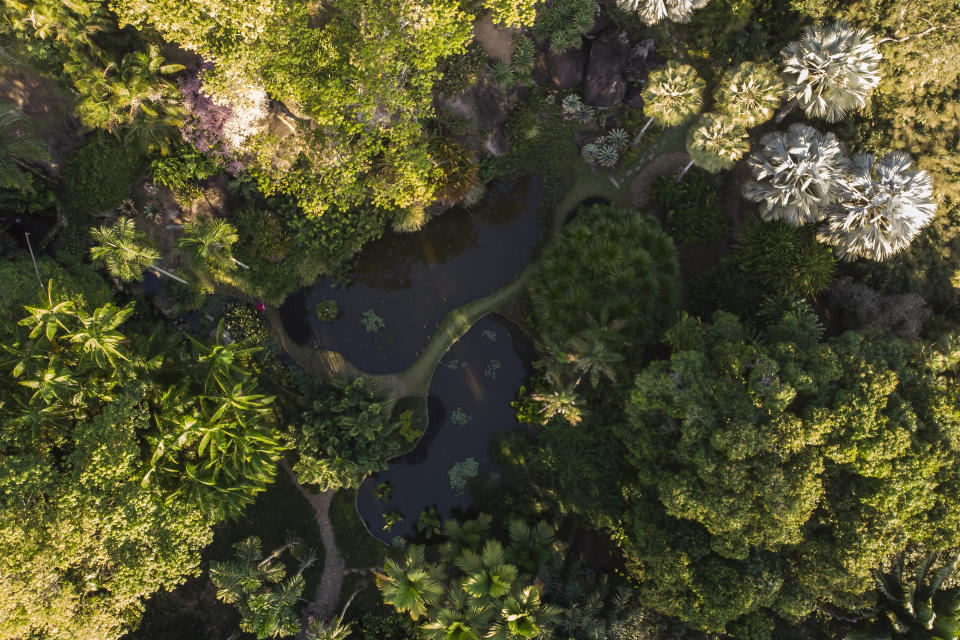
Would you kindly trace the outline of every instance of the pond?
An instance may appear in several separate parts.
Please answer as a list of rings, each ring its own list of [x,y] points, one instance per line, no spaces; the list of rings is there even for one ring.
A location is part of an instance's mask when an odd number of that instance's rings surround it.
[[[472,503],[468,488],[459,491],[451,485],[450,469],[455,465],[472,459],[480,476],[495,468],[488,454],[489,441],[498,433],[523,427],[515,418],[515,410],[509,405],[530,373],[528,365],[533,359],[533,348],[510,323],[501,317],[493,315],[481,319],[451,348],[439,364],[432,380],[428,399],[429,425],[425,434],[412,451],[392,461],[388,469],[366,479],[359,489],[357,500],[358,511],[373,535],[388,543],[396,536],[412,534],[422,508],[435,506],[441,519],[449,519],[455,509],[468,509]],[[388,531],[384,529],[384,514],[394,510],[399,511],[404,519]],[[376,488],[386,481],[392,486],[389,499],[377,499]]]
[[[365,248],[356,261],[349,286],[335,287],[326,279],[291,296],[280,309],[286,331],[297,342],[340,352],[345,358],[367,373],[389,373],[404,370],[415,361],[448,311],[489,294],[508,284],[527,264],[542,235],[538,211],[541,198],[541,184],[531,179],[509,184],[492,184],[485,199],[474,209],[455,208],[431,220],[421,231],[413,234],[390,233]],[[320,322],[315,313],[318,302],[336,300],[340,315],[331,322]]]

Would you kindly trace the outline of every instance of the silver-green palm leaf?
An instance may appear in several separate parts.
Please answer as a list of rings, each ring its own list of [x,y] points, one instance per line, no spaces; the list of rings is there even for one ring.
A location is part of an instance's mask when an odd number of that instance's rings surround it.
[[[649,74],[647,87],[643,91],[645,113],[656,121],[660,126],[669,127],[683,124],[695,116],[703,106],[703,97],[706,84],[692,66],[671,62],[665,67]]]
[[[715,100],[718,109],[745,127],[755,126],[772,118],[781,101],[784,87],[776,68],[771,64],[762,64],[746,62],[724,74],[716,91]]]
[[[821,240],[833,246],[840,257],[850,260],[859,257],[882,261],[905,249],[919,233],[932,219],[936,209],[931,178],[925,171],[912,169],[912,159],[903,151],[893,151],[875,163],[872,155],[864,154],[853,157],[850,170],[841,184],[839,201],[831,208],[824,227],[818,235]]]
[[[701,116],[696,126],[687,133],[686,148],[694,164],[707,171],[714,173],[732,168],[735,164],[749,149],[749,144],[746,129],[728,115],[708,113]]]
[[[676,22],[688,22],[694,11],[705,7],[710,0],[618,0],[618,4],[624,11],[636,12],[644,23],[648,25],[654,25],[666,19]]]
[[[758,203],[761,216],[766,220],[778,219],[796,226],[820,221],[826,215],[825,208],[837,200],[839,181],[848,162],[837,139],[831,133],[823,133],[807,125],[799,123],[790,126],[786,132],[774,132],[762,137],[759,148],[747,160],[754,178],[744,186],[744,197]]]
[[[781,52],[787,95],[798,102],[808,116],[821,118],[829,122],[836,122],[842,119],[851,111],[864,107],[870,93],[880,80],[879,64],[881,57],[873,38],[866,29],[855,29],[842,20],[830,25],[814,25],[808,28],[800,40],[789,43]]]

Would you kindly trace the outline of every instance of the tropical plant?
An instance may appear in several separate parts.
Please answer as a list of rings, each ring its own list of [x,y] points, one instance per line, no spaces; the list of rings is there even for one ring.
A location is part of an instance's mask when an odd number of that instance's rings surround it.
[[[618,6],[626,11],[637,13],[642,21],[648,25],[654,25],[666,19],[676,22],[688,22],[694,11],[705,7],[710,0],[618,0]]]
[[[112,63],[101,69],[88,66],[85,60],[67,63],[66,68],[73,80],[80,97],[76,110],[81,122],[92,128],[102,128],[112,133],[122,133],[127,141],[142,150],[156,148],[167,152],[182,118],[183,110],[180,104],[180,93],[176,86],[162,77],[176,73],[184,69],[183,65],[166,63],[156,46],[151,46],[147,52],[136,51],[126,54],[118,65]]]
[[[552,625],[558,620],[562,610],[558,607],[541,601],[540,588],[536,585],[531,585],[521,589],[517,587],[510,596],[504,599],[501,611],[501,618],[487,637],[493,640],[526,640],[540,638],[544,636]]]
[[[383,571],[376,574],[377,584],[381,591],[384,602],[393,606],[400,612],[408,612],[411,618],[416,620],[425,615],[429,607],[439,601],[443,594],[442,573],[439,568],[426,562],[424,558],[424,548],[419,545],[410,545],[402,564],[391,558],[386,559]]]
[[[470,479],[477,477],[479,469],[479,464],[474,457],[469,457],[456,463],[449,469],[448,473],[450,485],[456,495],[463,495],[467,488],[468,483]]]
[[[668,176],[662,176],[656,179],[651,186],[650,195],[665,220],[664,226],[678,244],[696,244],[717,242],[726,234],[728,227],[717,189],[716,176],[700,169],[694,168],[679,182]]]
[[[442,534],[442,523],[436,507],[434,506],[422,509],[418,519],[415,525],[416,531],[429,539]]]
[[[31,164],[42,161],[47,159],[48,155],[39,142],[28,135],[24,128],[25,122],[22,114],[9,103],[0,103],[0,188],[25,189],[30,184],[29,177],[24,171],[33,172]]]
[[[571,48],[578,48],[582,41],[581,36],[593,26],[597,9],[596,0],[558,0],[552,4],[542,3],[539,8],[537,18],[533,26],[534,33],[538,39],[549,42],[551,51],[559,54]]]
[[[570,338],[568,345],[567,361],[578,375],[577,381],[573,386],[578,386],[581,378],[586,377],[595,389],[598,385],[602,375],[612,382],[616,382],[616,373],[613,365],[624,360],[624,356],[616,351],[611,346],[611,342],[623,343],[624,339],[613,331],[606,328],[586,329]]]
[[[881,58],[873,38],[866,29],[855,29],[842,20],[827,26],[815,25],[808,27],[800,40],[789,43],[781,52],[787,96],[801,106],[808,116],[821,118],[829,122],[836,122],[842,119],[851,111],[865,107],[868,95],[880,81],[879,63]]]
[[[532,526],[523,520],[513,519],[508,523],[509,545],[506,551],[506,562],[516,565],[524,571],[534,573],[547,564],[552,555],[552,547],[555,537],[554,529],[544,521],[540,521]]]
[[[749,144],[746,129],[728,115],[707,113],[701,116],[696,125],[689,130],[686,139],[686,150],[692,158],[678,177],[678,182],[694,164],[707,171],[713,173],[732,168],[735,164],[749,149]]]
[[[304,588],[303,572],[310,564],[301,562],[298,571],[287,578],[285,565],[278,561],[282,554],[298,544],[294,540],[264,558],[259,537],[249,537],[233,545],[235,556],[233,560],[210,562],[209,577],[217,589],[217,598],[226,603],[235,605],[241,616],[240,629],[252,633],[260,640],[290,636],[299,633],[301,627],[299,618],[294,608]]]
[[[144,270],[150,269],[182,282],[186,282],[176,276],[156,266],[161,254],[152,247],[146,234],[136,229],[134,219],[126,217],[120,217],[113,226],[105,225],[90,230],[94,245],[90,250],[93,260],[102,264],[110,275],[122,282],[132,282],[140,279]]]
[[[530,394],[530,398],[539,405],[539,412],[543,421],[547,422],[558,417],[562,418],[571,425],[575,426],[581,422],[583,416],[582,409],[582,398],[575,393],[573,386],[567,387],[563,386],[556,374],[547,373],[546,388]]]
[[[724,74],[715,90],[714,97],[716,108],[747,129],[771,119],[781,101],[784,87],[776,68],[771,64],[745,62]]]
[[[786,132],[772,132],[760,139],[760,147],[747,160],[754,178],[744,186],[744,197],[760,204],[760,214],[766,220],[779,219],[795,226],[819,221],[826,215],[828,206],[837,200],[842,172],[847,166],[848,162],[837,139],[830,133],[825,134],[805,124],[799,123],[790,126]]]
[[[350,381],[336,379],[309,387],[304,391],[307,407],[302,416],[302,424],[294,432],[293,439],[299,458],[293,467],[301,483],[318,485],[323,491],[342,487],[356,488],[367,474],[386,469],[386,459],[394,450],[393,436],[399,428],[398,423],[390,420],[385,404],[370,385],[360,377]]]
[[[693,118],[702,108],[706,84],[692,66],[671,61],[662,69],[658,69],[650,73],[643,94],[645,113],[649,114],[648,120],[635,138],[634,143],[639,140],[655,120],[660,127],[669,127],[681,125]]]
[[[873,155],[865,154],[854,156],[839,188],[838,200],[829,210],[825,224],[818,235],[819,239],[833,246],[840,257],[850,260],[859,257],[882,261],[905,249],[919,233],[932,220],[936,207],[933,197],[932,179],[925,171],[911,169],[912,159],[906,152],[895,151],[886,155],[875,164]]]
[[[232,254],[232,247],[238,240],[236,228],[224,220],[217,218],[199,221],[192,220],[185,223],[183,228],[184,234],[178,241],[178,248],[187,252],[192,266],[201,272],[214,273],[220,273],[232,270],[237,266],[248,267],[234,258]]]
[[[462,523],[456,520],[447,520],[443,525],[443,534],[446,539],[441,548],[441,557],[446,561],[451,562],[466,550],[477,551],[488,538],[493,518],[487,514],[480,514],[477,518]]]

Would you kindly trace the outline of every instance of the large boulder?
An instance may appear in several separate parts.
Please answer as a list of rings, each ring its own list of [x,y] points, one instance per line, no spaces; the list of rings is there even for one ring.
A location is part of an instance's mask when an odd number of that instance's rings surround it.
[[[556,88],[562,90],[572,89],[577,86],[583,81],[586,57],[584,49],[570,49],[560,54],[556,54],[551,51],[547,51],[547,64],[551,79]]]
[[[635,109],[643,109],[644,105],[643,92],[643,88],[638,85],[629,85],[623,102],[628,106]]]
[[[491,131],[505,120],[509,110],[509,103],[507,94],[489,77],[485,77],[460,94],[452,97],[440,98],[437,106],[441,110],[465,120],[470,127],[478,131]]]
[[[623,72],[629,60],[630,54],[629,42],[624,35],[614,30],[607,30],[592,43],[584,84],[584,103],[596,107],[611,107],[621,102],[625,96],[627,87]]]

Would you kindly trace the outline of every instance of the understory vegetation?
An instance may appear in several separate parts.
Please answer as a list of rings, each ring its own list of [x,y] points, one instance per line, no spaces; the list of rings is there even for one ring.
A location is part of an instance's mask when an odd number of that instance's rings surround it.
[[[170,640],[203,638],[341,640],[600,640],[947,639],[960,637],[960,430],[960,4],[952,0],[76,0],[6,0],[0,12],[0,640]],[[423,465],[448,421],[463,437],[487,434],[475,451],[455,451],[432,480],[444,497],[431,504],[389,476],[392,468]],[[505,316],[481,328],[481,364],[443,356],[477,319],[494,310]],[[347,347],[386,356],[410,347],[402,371],[355,367]],[[456,278],[482,279],[489,271],[504,280],[470,301]],[[496,243],[509,234],[530,239],[519,258]],[[498,350],[508,339],[522,376]]]

